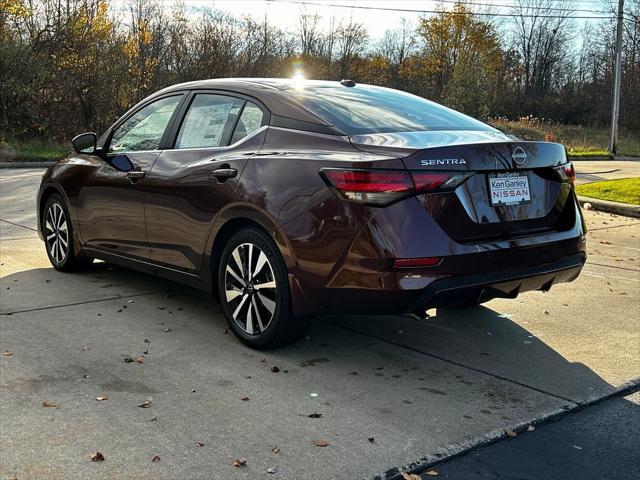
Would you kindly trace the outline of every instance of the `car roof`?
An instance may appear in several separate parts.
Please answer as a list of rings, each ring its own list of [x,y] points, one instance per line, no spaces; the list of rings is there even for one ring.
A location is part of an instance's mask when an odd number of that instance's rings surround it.
[[[208,89],[235,92],[255,98],[261,102],[269,110],[276,115],[302,121],[331,127],[332,125],[312,112],[292,96],[287,93],[291,89],[303,87],[323,88],[349,88],[343,86],[337,81],[305,80],[301,81],[287,78],[220,78],[194,81],[173,85],[153,94],[154,96],[175,91],[202,89]]]

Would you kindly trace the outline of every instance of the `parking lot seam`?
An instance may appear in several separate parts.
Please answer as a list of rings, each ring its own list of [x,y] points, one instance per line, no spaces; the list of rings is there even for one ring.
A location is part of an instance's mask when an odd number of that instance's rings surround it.
[[[635,222],[631,223],[622,225],[617,225],[605,227],[592,228],[588,228],[587,232],[598,231],[611,229],[615,228],[619,228],[631,226],[640,225],[640,222]]]
[[[448,359],[439,355],[431,353],[390,340],[376,336],[367,334],[343,325],[337,324],[323,320],[320,320],[324,323],[355,333],[371,338],[417,353],[431,357],[441,361],[483,374],[490,376],[499,380],[506,381],[525,388],[536,391],[545,395],[576,405],[579,403],[566,397],[547,391],[543,389],[526,384],[479,368]]]
[[[603,264],[587,261],[586,263],[590,265],[594,265],[603,267],[607,267],[617,269],[635,272],[640,272],[640,269],[631,268],[618,266],[613,265],[609,265]]]
[[[37,232],[37,229],[33,228],[18,224],[19,223],[12,222],[4,219],[0,219],[0,221],[10,224],[14,226],[20,227],[26,229],[36,232]]]
[[[163,289],[159,290],[122,296],[116,296],[107,298],[88,300],[86,301],[76,302],[60,305],[53,305],[22,310],[0,313],[0,316],[10,316],[15,314],[26,313],[51,309],[95,303],[109,301],[124,299],[162,293],[170,291],[169,289]]]

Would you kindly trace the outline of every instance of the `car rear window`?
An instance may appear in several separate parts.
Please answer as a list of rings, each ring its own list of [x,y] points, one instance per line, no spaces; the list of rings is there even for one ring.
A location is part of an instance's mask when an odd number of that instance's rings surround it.
[[[363,134],[415,131],[461,130],[495,130],[491,126],[458,112],[420,97],[396,90],[379,87],[367,86],[344,87],[302,85],[296,88],[291,88],[288,92],[308,109],[348,135],[359,135]]]

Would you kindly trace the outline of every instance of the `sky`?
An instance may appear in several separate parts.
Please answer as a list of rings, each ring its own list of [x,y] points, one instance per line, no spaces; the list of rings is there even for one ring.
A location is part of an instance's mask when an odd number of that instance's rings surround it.
[[[402,12],[379,10],[374,8],[390,8],[412,10],[435,10],[440,6],[453,7],[454,0],[379,0],[224,0],[183,0],[188,10],[196,12],[203,7],[211,7],[226,11],[236,16],[249,15],[260,20],[266,15],[271,23],[285,30],[292,31],[297,27],[298,18],[301,13],[316,13],[322,17],[321,27],[327,29],[332,15],[336,22],[348,22],[350,18],[366,25],[370,36],[373,40],[381,38],[386,30],[400,27],[402,19],[406,18],[415,26],[423,13],[417,12]],[[574,17],[604,16],[602,12],[608,10],[610,6],[618,3],[614,0],[573,0],[573,5],[576,10]],[[508,14],[511,6],[518,0],[467,0],[477,12]],[[562,8],[566,0],[548,0],[558,8]],[[598,21],[590,19],[577,19],[579,29],[584,23]],[[170,6],[175,0],[161,0],[166,6]],[[498,22],[507,20],[500,17],[489,17]],[[314,4],[301,5],[303,2],[309,2]],[[367,7],[366,9],[353,7]]]

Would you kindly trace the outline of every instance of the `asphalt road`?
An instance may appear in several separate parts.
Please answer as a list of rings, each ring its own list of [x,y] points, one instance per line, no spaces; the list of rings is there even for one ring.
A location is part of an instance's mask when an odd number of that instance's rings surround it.
[[[335,479],[393,476],[400,469],[435,461],[504,435],[506,429],[517,429],[606,396],[631,383],[640,385],[640,221],[588,211],[590,259],[578,281],[555,286],[550,293],[529,292],[514,300],[496,300],[476,309],[438,309],[428,320],[416,321],[401,317],[334,317],[315,320],[308,338],[290,347],[265,354],[249,350],[228,333],[218,305],[205,294],[162,280],[98,262],[86,273],[64,274],[52,270],[35,231],[34,195],[43,170],[1,170],[0,175],[0,351],[12,353],[0,356],[0,478],[101,478],[228,479],[240,478]],[[90,462],[89,453],[98,450],[106,456],[103,462]],[[143,357],[143,363],[123,361],[126,356]],[[247,459],[246,466],[233,467],[235,458]],[[313,446],[317,439],[330,443],[325,447]],[[149,399],[148,409],[137,407]],[[45,400],[58,406],[42,407]]]
[[[614,398],[563,417],[558,421],[469,453],[429,469],[432,475],[422,474],[422,480],[433,479],[433,472],[438,473],[438,478],[450,480],[528,480],[551,479],[574,480],[596,479],[601,480],[637,480],[640,476],[640,393],[621,398]]]

